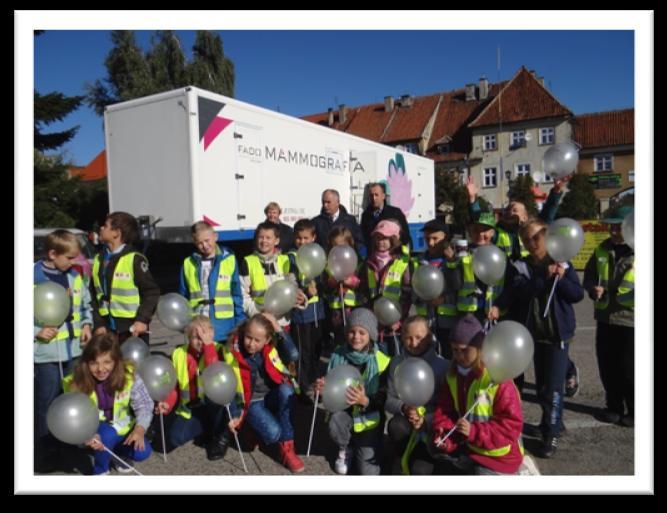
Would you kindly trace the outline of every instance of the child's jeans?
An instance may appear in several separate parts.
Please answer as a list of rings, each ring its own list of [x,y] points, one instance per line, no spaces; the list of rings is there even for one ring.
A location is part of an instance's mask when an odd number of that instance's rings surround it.
[[[122,443],[129,434],[125,435],[119,435],[113,427],[108,422],[100,422],[97,432],[103,444],[121,458],[125,457],[135,461],[142,461],[148,458],[152,451],[151,445],[145,437],[144,439],[144,450],[136,450],[133,445],[122,445]],[[108,471],[112,459],[120,464],[116,459],[111,456],[107,451],[101,450],[99,451],[94,451],[94,463],[93,474],[98,475]]]
[[[290,417],[294,396],[294,391],[291,385],[286,384],[282,384],[272,390],[265,396],[263,400],[258,400],[250,403],[247,415],[247,422],[253,430],[262,440],[264,444],[269,445],[278,442],[286,441],[294,439],[294,431]]]

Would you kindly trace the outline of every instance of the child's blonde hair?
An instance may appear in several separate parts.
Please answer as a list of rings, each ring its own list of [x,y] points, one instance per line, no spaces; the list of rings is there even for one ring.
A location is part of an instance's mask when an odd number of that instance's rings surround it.
[[[524,225],[519,229],[519,234],[521,239],[524,241],[533,226],[537,226],[541,229],[547,229],[548,227],[546,222],[540,218],[533,217],[528,219]]]
[[[185,334],[186,340],[189,340],[194,333],[195,333],[197,328],[200,327],[207,329],[213,330],[212,324],[210,320],[207,316],[203,315],[195,315],[185,329]]]
[[[353,248],[354,248],[354,238],[351,230],[343,226],[339,225],[332,228],[328,236],[328,243],[329,247],[333,247],[333,242],[336,238],[340,237],[344,237],[346,244]]]
[[[48,256],[49,251],[54,251],[58,256],[73,251],[81,252],[81,245],[77,237],[72,233],[67,230],[61,229],[60,230],[56,230],[47,235],[44,246],[45,255]]]

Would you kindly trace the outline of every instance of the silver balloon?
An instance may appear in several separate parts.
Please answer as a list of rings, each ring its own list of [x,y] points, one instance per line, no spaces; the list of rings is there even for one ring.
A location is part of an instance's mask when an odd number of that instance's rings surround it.
[[[550,147],[545,153],[543,159],[543,169],[544,173],[554,179],[561,179],[573,173],[576,169],[579,158],[579,153],[577,147],[571,142],[557,143]]]
[[[492,327],[485,338],[482,349],[482,359],[490,375],[492,381],[498,384],[516,377],[523,373],[528,367],[533,358],[534,346],[533,338],[524,325],[514,321],[504,321]]]
[[[431,399],[434,393],[435,385],[434,373],[430,365],[423,358],[408,357],[397,366],[394,372],[394,382],[397,393],[400,399],[407,405],[415,408],[426,405]]]
[[[580,224],[575,220],[568,218],[561,218],[552,223],[548,228],[545,241],[546,249],[548,253],[555,262],[565,262],[570,260],[577,255],[584,243],[584,233]]]
[[[121,352],[124,359],[133,363],[137,367],[148,357],[150,353],[148,345],[143,340],[138,337],[132,336],[125,340],[121,345]]]
[[[328,258],[328,268],[333,276],[337,281],[341,281],[349,277],[355,273],[358,262],[358,258],[354,249],[348,245],[340,245],[332,248],[329,253]]]
[[[315,243],[310,243],[302,246],[298,249],[296,256],[296,261],[299,271],[305,276],[305,280],[311,280],[321,274],[325,269],[327,262],[327,257],[325,252],[319,244]]]
[[[41,326],[59,327],[69,315],[70,307],[70,298],[66,289],[59,284],[51,281],[47,281],[39,284],[34,287],[34,319],[36,325]]]
[[[225,362],[218,361],[206,367],[202,375],[203,386],[205,395],[213,402],[220,405],[229,405],[233,400],[236,393],[237,379],[232,367]]]
[[[430,301],[435,299],[443,293],[445,286],[444,276],[440,269],[430,265],[423,265],[417,268],[412,278],[412,288],[416,295],[421,299],[425,301]]]
[[[59,396],[50,405],[47,412],[47,425],[50,432],[59,440],[66,443],[76,445],[85,443],[92,439],[97,431],[99,423],[99,411],[89,396],[80,392],[70,392]]]
[[[487,285],[491,286],[496,284],[504,277],[507,260],[505,252],[494,245],[480,246],[474,250],[472,264],[474,275]]]
[[[187,299],[179,294],[175,293],[168,293],[161,297],[157,306],[157,316],[161,323],[169,329],[183,332],[192,319],[193,312]]]
[[[333,413],[347,409],[350,405],[347,403],[346,394],[347,388],[351,386],[357,386],[363,382],[362,376],[356,367],[346,364],[335,366],[327,375],[325,381],[325,385],[322,391],[323,403],[326,410]]]
[[[152,355],[143,360],[139,367],[139,374],[144,382],[150,396],[155,401],[164,401],[176,385],[177,378],[175,369],[171,361],[166,357],[159,355]]]
[[[282,279],[271,284],[264,295],[264,300],[263,309],[278,318],[283,316],[295,307],[297,298],[297,288],[295,284],[288,280]]]
[[[625,243],[633,249],[635,248],[634,237],[634,211],[633,211],[625,217],[622,223],[621,229],[622,233]]]
[[[379,323],[384,326],[390,326],[399,321],[402,313],[399,305],[396,301],[381,295],[374,303],[373,308],[374,313],[377,318]]]

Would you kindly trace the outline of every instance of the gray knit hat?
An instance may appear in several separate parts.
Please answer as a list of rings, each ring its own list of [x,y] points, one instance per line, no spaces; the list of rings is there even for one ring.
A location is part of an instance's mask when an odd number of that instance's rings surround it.
[[[360,326],[367,330],[372,341],[375,342],[378,337],[378,322],[376,317],[371,310],[364,308],[355,308],[347,319],[345,331],[346,336],[350,329],[354,326]]]

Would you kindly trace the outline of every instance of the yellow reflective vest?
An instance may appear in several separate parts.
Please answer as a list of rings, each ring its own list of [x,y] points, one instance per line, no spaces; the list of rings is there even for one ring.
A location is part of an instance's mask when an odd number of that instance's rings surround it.
[[[234,272],[236,268],[236,258],[232,253],[220,262],[218,270],[218,276],[213,293],[214,309],[214,315],[216,319],[226,319],[234,317],[234,306],[231,289],[231,285]],[[191,256],[184,260],[183,267],[185,282],[189,295],[189,303],[193,311],[200,306],[200,302],[209,300],[209,297],[204,297],[201,286],[199,273],[200,267],[196,259]]]
[[[107,294],[105,295],[99,276],[103,256],[99,254],[94,258],[92,276],[99,308],[99,315],[131,319],[135,317],[140,305],[140,295],[134,280],[134,259],[138,252],[129,252],[119,258],[110,281],[107,285]]]

